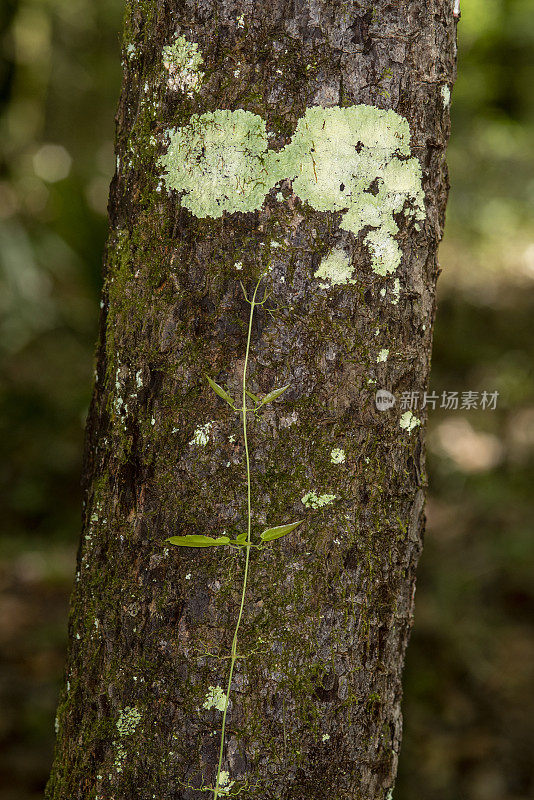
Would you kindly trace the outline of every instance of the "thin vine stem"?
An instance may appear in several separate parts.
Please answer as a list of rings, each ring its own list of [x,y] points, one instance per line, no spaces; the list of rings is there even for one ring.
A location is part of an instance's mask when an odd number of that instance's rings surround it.
[[[213,800],[217,800],[220,793],[220,779],[223,757],[227,714],[234,669],[237,658],[237,649],[238,635],[243,613],[248,579],[251,544],[251,524],[252,520],[251,501],[251,477],[247,427],[247,406],[246,383],[254,311],[256,304],[256,297],[261,281],[262,275],[257,283],[251,301],[247,297],[243,285],[242,286],[245,297],[250,304],[250,310],[245,358],[243,370],[242,391],[242,416],[243,432],[246,461],[247,493],[247,532],[245,564],[239,611],[231,647],[231,659],[222,723],[217,774]]]

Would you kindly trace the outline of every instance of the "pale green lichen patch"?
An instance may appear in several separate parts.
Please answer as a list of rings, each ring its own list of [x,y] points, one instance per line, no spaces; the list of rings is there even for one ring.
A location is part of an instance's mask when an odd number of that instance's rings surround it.
[[[192,440],[188,443],[191,445],[201,446],[205,446],[209,443],[210,434],[213,424],[212,422],[209,422],[204,425],[198,427],[195,431]]]
[[[225,770],[221,770],[219,776],[219,794],[228,794],[231,789],[235,783],[235,781],[229,781],[229,772]]]
[[[301,498],[301,501],[305,507],[316,509],[321,508],[329,504],[333,503],[337,496],[333,494],[325,494],[317,495],[315,491],[310,491]]]
[[[344,450],[340,448],[333,448],[331,452],[331,463],[336,464],[340,464],[344,463],[346,459],[346,455]]]
[[[421,425],[421,420],[413,415],[412,411],[409,410],[401,415],[399,423],[401,428],[405,429],[409,433],[416,427]]]
[[[279,158],[280,175],[293,180],[293,191],[318,211],[345,211],[340,226],[356,235],[365,227],[376,229],[368,233],[364,240],[371,252],[373,270],[382,276],[395,271],[401,261],[401,252],[393,237],[399,230],[392,214],[404,210],[417,221],[425,217],[421,167],[417,158],[410,158],[410,133],[407,120],[391,110],[385,111],[365,104],[343,108],[310,107],[299,121],[290,143],[281,152]],[[375,182],[378,189],[375,194],[371,189]]]
[[[348,284],[354,284],[355,282],[352,278],[352,272],[353,270],[350,258],[344,251],[338,248],[334,248],[328,255],[323,258],[317,270],[314,275],[315,278],[324,279],[328,282],[320,284],[326,288],[333,285]]]
[[[372,254],[373,269],[375,273],[384,276],[395,271],[400,264],[402,256],[400,248],[397,242],[388,232],[381,228],[368,232],[365,240]]]
[[[441,88],[441,95],[444,108],[448,108],[450,104],[451,95],[450,88],[447,84],[443,84]]]
[[[119,718],[116,724],[120,737],[129,736],[133,734],[141,718],[141,715],[137,708],[127,707],[121,711]]]
[[[377,359],[377,363],[384,362],[387,360],[389,353],[389,349],[381,349],[378,354]]]
[[[124,746],[121,742],[114,742],[115,750],[115,757],[113,765],[118,774],[123,772],[123,764],[126,758],[126,750]]]
[[[181,91],[191,98],[200,87],[204,77],[204,72],[200,69],[204,62],[197,43],[190,42],[183,36],[179,36],[172,44],[163,48],[162,54],[164,68],[168,71],[167,86],[174,91]]]
[[[343,211],[340,227],[356,235],[368,227],[364,242],[370,252],[372,269],[383,277],[395,271],[401,262],[401,250],[394,237],[399,231],[394,215],[403,211],[418,224],[425,216],[421,166],[417,158],[410,157],[410,132],[407,120],[392,110],[383,110],[364,104],[347,107],[310,107],[298,122],[290,142],[279,152],[269,150],[265,121],[260,117],[243,109],[219,111],[193,116],[188,125],[169,132],[168,152],[160,159],[167,188],[183,192],[182,204],[198,217],[220,217],[224,212],[249,211],[261,208],[267,193],[281,180],[291,180],[294,193],[317,211]],[[348,265],[344,262],[342,274],[347,275]],[[351,282],[349,276],[337,283]],[[339,250],[336,256],[338,263],[342,258]]]
[[[210,686],[204,702],[203,707],[208,710],[214,708],[222,712],[224,711],[226,703],[226,694],[220,686]]]
[[[167,152],[159,160],[165,171],[163,177],[167,188],[183,192],[182,205],[198,217],[220,217],[225,212],[247,212],[260,208],[267,192],[275,185],[277,179],[266,169],[267,151],[267,134],[264,120],[251,112],[240,109],[235,111],[221,110],[192,116],[189,124],[176,130],[168,130],[169,144]]]

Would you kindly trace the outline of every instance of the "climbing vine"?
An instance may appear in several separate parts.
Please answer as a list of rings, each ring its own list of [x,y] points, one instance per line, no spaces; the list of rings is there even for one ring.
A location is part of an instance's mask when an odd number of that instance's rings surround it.
[[[241,405],[237,406],[235,402],[225,389],[208,376],[205,377],[213,391],[237,413],[242,415],[242,431],[245,455],[247,504],[246,529],[233,540],[226,536],[213,537],[202,535],[173,536],[165,540],[171,544],[183,547],[208,547],[227,546],[245,550],[245,561],[241,591],[240,603],[231,646],[229,671],[225,693],[218,687],[210,687],[205,705],[206,709],[214,707],[223,712],[215,787],[210,787],[215,800],[223,793],[227,797],[234,782],[228,783],[228,773],[222,769],[223,762],[227,716],[235,664],[239,657],[237,648],[239,631],[245,606],[247,588],[250,571],[250,553],[252,548],[261,550],[270,542],[288,534],[301,524],[303,520],[267,528],[259,536],[259,542],[252,542],[252,488],[248,434],[248,413],[257,414],[261,408],[277,399],[289,388],[289,384],[271,391],[262,398],[247,390],[247,375],[250,353],[252,326],[256,307],[264,305],[268,298],[268,294],[265,290],[262,300],[256,300],[264,274],[258,280],[251,297],[248,296],[242,282],[240,282],[246,300],[250,307],[242,384]]]

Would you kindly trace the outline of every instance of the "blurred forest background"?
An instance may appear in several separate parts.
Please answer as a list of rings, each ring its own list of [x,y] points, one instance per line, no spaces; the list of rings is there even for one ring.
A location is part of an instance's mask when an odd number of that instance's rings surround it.
[[[395,800],[526,800],[534,796],[534,541],[533,533],[534,449],[534,0],[463,0],[459,28],[459,75],[452,102],[453,133],[449,153],[452,188],[444,239],[431,388],[436,391],[500,391],[497,411],[431,411],[428,437],[430,490],[426,549],[420,567],[415,625],[408,656],[404,699],[405,734]],[[33,800],[41,795],[51,761],[56,700],[64,663],[67,607],[78,537],[81,503],[79,485],[84,422],[91,391],[108,186],[114,168],[113,121],[120,85],[121,0],[3,0],[0,10],[0,141],[0,358],[1,521],[0,546],[0,800]]]

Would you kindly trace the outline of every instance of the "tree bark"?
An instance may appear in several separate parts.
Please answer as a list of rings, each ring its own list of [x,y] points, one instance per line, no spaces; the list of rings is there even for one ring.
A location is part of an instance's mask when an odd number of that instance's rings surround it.
[[[372,5],[310,0],[235,3],[228,0],[131,0],[126,9],[123,52],[124,82],[117,117],[117,171],[110,190],[110,219],[94,397],[87,424],[82,535],[71,607],[65,686],[58,711],[56,756],[48,788],[48,798],[172,800],[207,797],[216,780],[222,712],[205,701],[212,687],[225,687],[241,594],[246,547],[172,547],[165,538],[193,534],[234,537],[247,529],[247,483],[242,418],[209,388],[206,373],[240,402],[250,309],[238,280],[250,296],[263,270],[261,289],[272,293],[253,315],[247,377],[249,391],[260,397],[289,383],[283,395],[248,417],[253,541],[264,528],[304,519],[298,528],[260,550],[249,548],[250,569],[227,719],[222,766],[244,800],[310,800],[314,798],[385,800],[393,787],[401,737],[401,671],[412,618],[416,565],[421,548],[425,481],[423,427],[398,407],[401,392],[424,392],[429,369],[438,248],[443,226],[447,191],[445,149],[449,131],[448,97],[455,71],[455,24],[452,0],[376,0]],[[193,115],[244,109],[265,122],[272,154],[296,144],[292,138],[310,108],[352,108],[391,109],[410,126],[410,156],[421,164],[424,215],[393,212],[402,259],[395,270],[379,268],[364,226],[358,235],[342,227],[344,209],[318,210],[290,172],[280,178],[253,210],[224,210],[217,216],[191,210],[184,199],[203,195],[198,184],[184,192],[168,190],[160,160],[169,145],[166,129],[188,129]],[[203,69],[166,65],[164,51],[177,36],[198,46]],[[374,403],[379,387],[396,394],[396,406],[381,412]],[[341,258],[342,278],[337,282],[328,259],[333,251]],[[379,197],[380,180],[367,188],[367,197]]]

